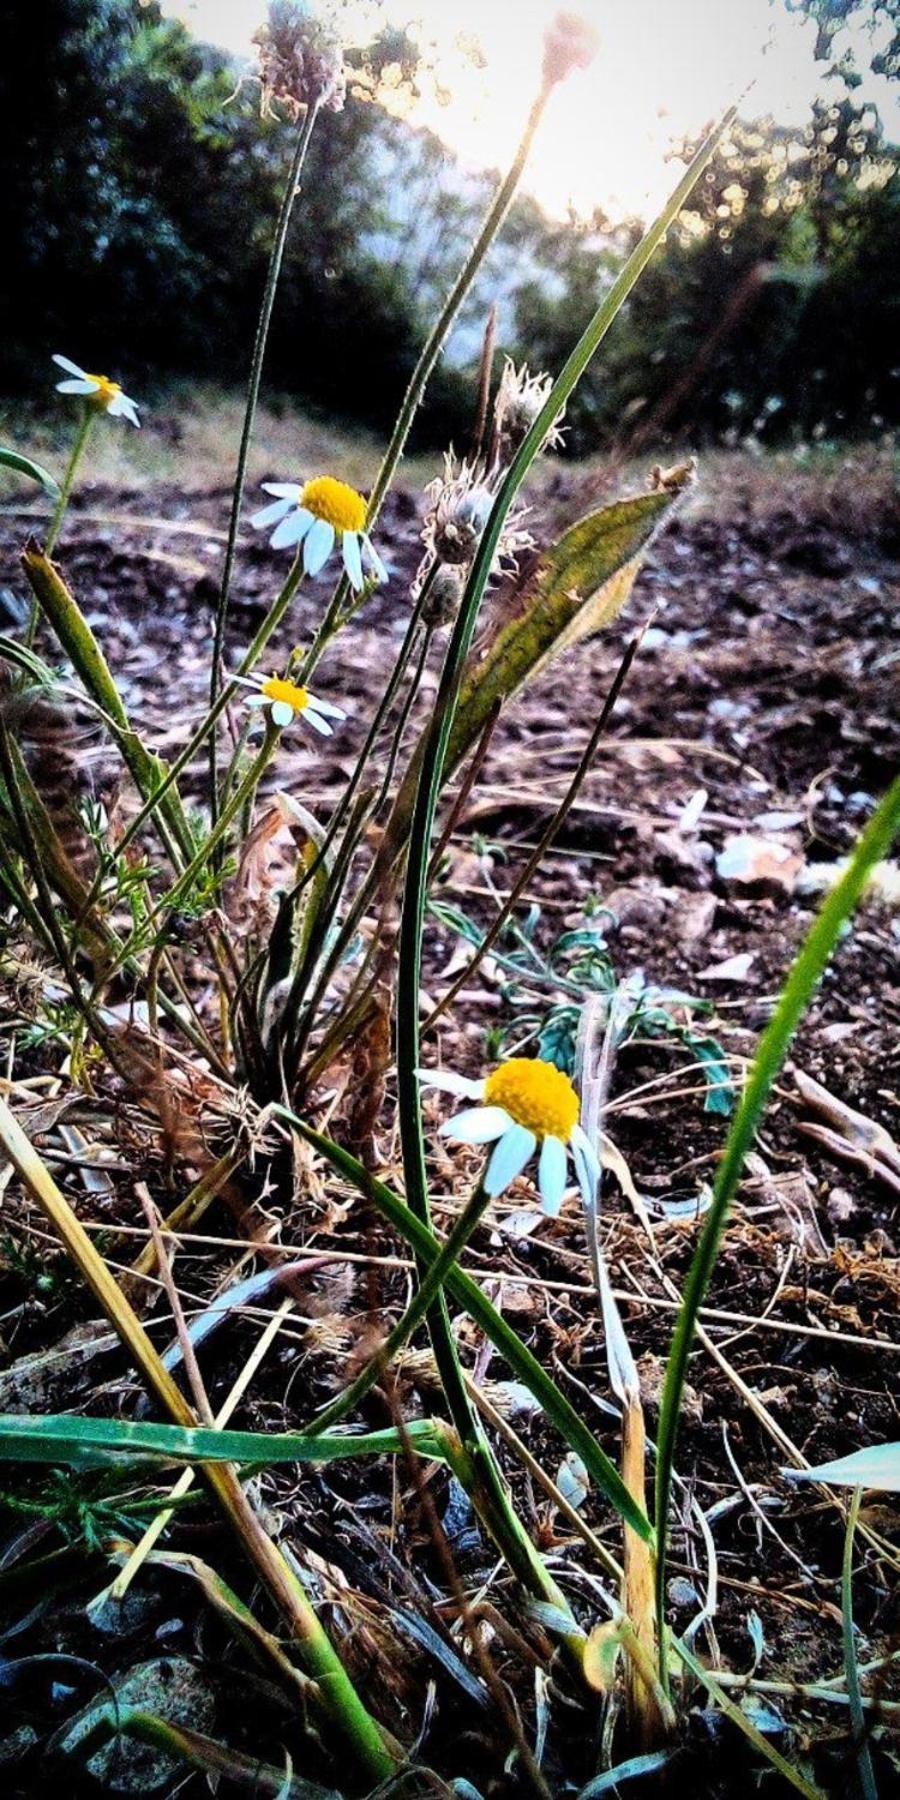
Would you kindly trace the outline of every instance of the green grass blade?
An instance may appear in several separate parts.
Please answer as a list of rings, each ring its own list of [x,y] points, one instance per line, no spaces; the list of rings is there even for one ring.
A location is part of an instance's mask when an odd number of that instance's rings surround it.
[[[41,465],[32,459],[8,448],[0,447],[0,467],[21,475],[37,483],[52,500],[58,500],[60,493],[59,485],[53,476]]]
[[[842,1566],[841,1598],[842,1602],[842,1632],[847,1695],[852,1725],[860,1788],[864,1800],[878,1800],[877,1788],[863,1706],[856,1650],[852,1592],[853,1568],[853,1550],[862,1494],[862,1488],[856,1488],[853,1493],[847,1519]]]
[[[323,1463],[365,1455],[385,1455],[401,1453],[409,1442],[424,1456],[444,1459],[439,1436],[429,1421],[412,1421],[403,1433],[390,1429],[368,1433],[323,1434],[316,1437],[293,1433],[269,1434],[75,1416],[0,1414],[0,1460],[85,1467],[108,1466],[113,1461],[153,1458],[170,1463],[229,1462],[260,1467],[283,1463]]]
[[[826,898],[791,969],[774,1014],[762,1038],[716,1174],[712,1201],[687,1278],[682,1305],[675,1324],[666,1375],[658,1434],[655,1519],[658,1541],[658,1593],[661,1603],[665,1593],[665,1553],[675,1449],[688,1363],[699,1313],[709,1285],[728,1212],[773,1084],[782,1066],[794,1034],[812,998],[846,922],[858,902],[874,866],[885,857],[900,826],[900,781],[898,777],[871,818],[841,879]]]

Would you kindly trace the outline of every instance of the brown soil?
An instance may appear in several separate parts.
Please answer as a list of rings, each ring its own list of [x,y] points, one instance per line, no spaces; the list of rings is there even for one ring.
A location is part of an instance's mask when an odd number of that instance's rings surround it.
[[[862,522],[756,490],[750,477],[724,520],[695,508],[657,541],[625,616],[608,636],[572,651],[501,723],[452,842],[440,893],[485,925],[564,790],[629,635],[653,614],[640,656],[578,804],[526,898],[542,909],[534,940],[543,951],[598,898],[616,914],[607,937],[616,968],[715,1003],[709,1028],[738,1069],[750,1055],[816,902],[767,864],[753,881],[735,879],[718,862],[729,837],[768,838],[807,869],[844,855],[897,766],[896,523],[884,515]],[[669,1582],[673,1625],[684,1632],[704,1601],[709,1558],[684,1494],[709,1515],[719,1566],[713,1639],[701,1629],[696,1652],[722,1670],[749,1671],[760,1621],[762,1680],[803,1683],[840,1675],[842,1517],[819,1490],[781,1479],[793,1445],[813,1462],[898,1436],[898,1191],[807,1137],[794,1071],[813,1077],[838,1099],[898,1135],[899,910],[870,899],[845,939],[799,1035],[741,1189],[704,1315],[713,1347],[696,1349],[677,1465],[684,1482]],[[494,1794],[529,1790],[522,1771],[504,1774],[509,1726],[458,1633],[445,1558],[433,1538],[436,1512],[460,1579],[540,1647],[541,1629],[514,1599],[455,1487],[429,1470],[423,1487],[386,1463],[263,1480],[274,1529],[342,1574],[347,1590],[323,1589],[365,1695],[425,1766]],[[34,1727],[11,1757],[11,1793],[47,1793],[34,1760],[49,1730],[130,1666],[159,1654],[193,1660],[212,1689],[216,1736],[279,1765],[288,1744],[296,1772],[342,1789],[351,1778],[302,1732],[262,1667],[233,1642],[184,1579],[155,1570],[112,1633],[88,1626],[83,1604],[108,1578],[101,1555],[86,1562],[46,1519],[9,1511],[4,1528],[12,1659],[74,1653],[98,1671],[35,1662],[11,1680],[9,1730]],[[163,755],[171,755],[202,706],[226,496],[115,495],[94,489],[71,519],[61,558],[117,673],[127,707]],[[632,1348],[642,1362],[650,1433],[673,1316],[665,1276],[680,1289],[698,1230],[690,1206],[710,1178],[725,1131],[682,1051],[638,1043],[618,1058],[608,1128],[640,1194],[653,1204],[653,1243],[609,1174],[602,1233]],[[404,1304],[407,1275],[336,1258],[397,1248],[345,1198],[312,1185],[302,1197],[266,1196],[276,1240],[337,1257],[302,1287],[303,1300],[236,1421],[254,1429],[296,1427],[345,1377],[348,1357],[383,1311]],[[526,1183],[478,1233],[467,1261],[616,1456],[618,1439],[579,1214],[571,1200],[557,1222],[533,1214]],[[135,1406],[116,1350],[25,1379],[24,1356],[47,1351],[91,1313],[13,1182],[6,1190],[2,1410]],[[278,781],[324,815],[347,771],[407,619],[407,584],[418,557],[416,502],[401,491],[378,532],[394,579],[323,663],[317,686],[346,706],[350,722],[327,746],[297,732],[279,764]],[[580,1787],[597,1770],[600,1718],[560,1667],[538,1701],[528,1645],[487,1631],[483,1644],[519,1710],[529,1743],[546,1728],[543,1768],[553,1794]],[[69,1165],[63,1182],[82,1215],[106,1226],[105,1252],[123,1264],[134,1256],[145,1221],[133,1191],[134,1160],[166,1208],[162,1151],[105,1092],[78,1109],[80,1130],[109,1143],[119,1116],[121,1161],[108,1194],[87,1194]],[[769,1695],[771,1739],[835,1796],[853,1787],[846,1708]],[[604,1615],[589,1551],[510,1458],[516,1500],[587,1629]],[[695,1696],[676,1768],[701,1795],[747,1793],[749,1747]],[[474,1074],[485,1066],[485,1031],[511,1022],[500,969],[489,962],[466,988],[428,1055]],[[887,1551],[859,1539],[854,1599],[861,1661],[885,1655],[897,1643],[896,1567]],[[563,1448],[536,1413],[525,1411],[476,1333],[462,1330],[468,1360],[536,1457],[556,1477]],[[283,564],[259,543],[246,544],[235,586],[232,644],[246,643]],[[176,1271],[189,1310],[226,1282],[241,1253],[220,1243],[184,1247]],[[260,1310],[224,1328],[203,1360],[214,1400],[225,1395],[260,1331]],[[184,1515],[177,1541],[217,1566],[247,1599],[250,1586],[202,1503]],[[878,1715],[878,1702],[900,1697],[891,1671],[869,1686],[884,1794],[897,1777],[897,1712]],[[476,1164],[466,1152],[437,1148],[433,1167],[439,1225]],[[575,516],[599,482],[573,490],[558,477],[541,498],[539,526]],[[427,1357],[404,1368],[397,1389],[409,1415],[436,1407]],[[425,987],[437,999],[458,942],[430,927]],[[280,648],[305,640],[327,590],[324,581],[298,602]],[[617,1553],[609,1510],[589,1493],[582,1514]],[[864,1519],[896,1546],[897,1508],[870,1504]],[[58,1069],[53,1045],[16,1057],[17,1074]],[[390,1099],[378,1131],[388,1180],[396,1174]],[[35,1557],[53,1552],[52,1578],[36,1593],[28,1575]],[[4,530],[13,595],[21,519]],[[234,1221],[211,1212],[203,1230],[234,1239]],[[708,797],[691,825],[683,810],[701,787]],[[367,1418],[386,1422],[376,1397]]]

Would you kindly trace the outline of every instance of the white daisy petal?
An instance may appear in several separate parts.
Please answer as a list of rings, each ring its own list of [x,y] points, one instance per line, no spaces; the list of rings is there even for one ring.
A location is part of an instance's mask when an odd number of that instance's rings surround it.
[[[276,700],[271,703],[271,717],[274,724],[280,728],[284,728],[291,724],[294,716],[293,708],[287,702]]]
[[[509,1131],[512,1122],[506,1109],[495,1106],[477,1106],[465,1110],[449,1120],[440,1128],[440,1135],[451,1136],[458,1141],[479,1144],[496,1141]]]
[[[109,402],[106,408],[108,415],[115,417],[125,417],[134,425],[139,426],[139,422],[135,408],[135,403],[127,396],[120,393]]]
[[[544,1139],[540,1154],[538,1184],[544,1210],[551,1216],[556,1216],[559,1212],[566,1186],[567,1158],[565,1144],[558,1138],[548,1134]]]
[[[484,1099],[485,1080],[474,1080],[452,1071],[421,1069],[416,1072],[421,1085],[447,1092],[455,1096],[478,1100]]]
[[[260,688],[261,684],[261,680],[258,676],[254,677],[247,676],[236,673],[229,678],[237,684],[256,690]]]
[[[251,515],[250,522],[252,527],[260,529],[276,523],[292,510],[292,501],[286,498],[282,498],[264,507]]]
[[[382,560],[375,549],[368,535],[364,533],[362,537],[363,552],[377,580],[381,583],[387,583],[389,579],[388,572]]]
[[[314,576],[320,571],[330,555],[335,543],[335,528],[325,520],[316,518],[306,538],[304,552],[304,568],[307,575]]]
[[[268,697],[259,690],[246,698],[245,705],[252,708],[263,707],[269,704]]]
[[[96,391],[96,384],[84,378],[66,380],[56,384],[56,391],[67,394],[90,395]]]
[[[520,1124],[512,1123],[497,1144],[491,1156],[484,1179],[485,1192],[492,1198],[502,1193],[522,1171],[535,1151],[537,1142],[535,1134]]]
[[[265,482],[261,484],[263,491],[281,498],[286,498],[296,504],[299,500],[300,489],[297,483]]]
[[[300,509],[291,509],[276,527],[269,541],[272,548],[278,549],[301,544],[308,536],[311,528],[311,517]]]
[[[359,538],[355,532],[345,531],[343,535],[342,549],[344,566],[348,577],[355,590],[360,591],[364,585]]]
[[[343,720],[348,716],[344,710],[315,695],[308,693],[307,702],[309,708],[326,717],[331,717]]]
[[[86,372],[78,365],[66,357],[60,354],[54,353],[51,360],[64,370],[82,380],[87,379]]]
[[[304,721],[314,728],[319,734],[327,736],[333,735],[332,728],[322,717],[308,705],[301,715]]]

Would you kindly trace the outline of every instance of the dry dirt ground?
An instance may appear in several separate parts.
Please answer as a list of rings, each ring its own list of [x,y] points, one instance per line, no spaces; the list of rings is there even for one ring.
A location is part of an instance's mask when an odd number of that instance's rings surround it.
[[[625,615],[607,636],[573,650],[499,722],[482,776],[457,823],[438,892],[484,926],[565,788],[629,635],[653,615],[633,673],[574,811],[522,904],[540,907],[533,938],[540,954],[603,903],[608,949],[619,978],[634,973],[712,1004],[705,1022],[738,1079],[812,914],[814,888],[847,850],[897,766],[899,512],[884,481],[877,495],[852,464],[825,484],[717,465],[694,503],[654,545]],[[849,931],[800,1033],[741,1188],[709,1298],[678,1458],[682,1487],[669,1593],[673,1623],[683,1631],[712,1597],[714,1620],[696,1639],[704,1661],[776,1685],[753,1699],[753,1718],[834,1794],[851,1792],[846,1707],[789,1694],[781,1685],[841,1676],[841,1515],[817,1489],[791,1487],[778,1472],[798,1452],[813,1462],[898,1436],[900,1179],[895,1166],[867,1152],[845,1107],[898,1137],[899,901],[889,877]],[[350,1654],[360,1685],[425,1766],[507,1793],[525,1778],[503,1772],[510,1732],[458,1636],[430,1515],[438,1515],[464,1587],[486,1598],[485,1642],[532,1743],[544,1734],[543,1765],[552,1792],[574,1791],[596,1771],[601,1708],[586,1708],[563,1672],[537,1689],[527,1641],[503,1640],[490,1626],[511,1602],[458,1492],[437,1472],[422,1491],[386,1465],[367,1472],[266,1478],[264,1494],[274,1526],[318,1557],[323,1598],[355,1628]],[[347,1774],[299,1733],[270,1681],[177,1576],[156,1569],[134,1596],[133,1615],[88,1625],[84,1599],[101,1584],[102,1559],[13,1498],[0,1549],[15,1636],[1,1656],[78,1655],[101,1674],[36,1664],[11,1685],[5,1741],[13,1793],[45,1792],[34,1758],[48,1736],[106,1681],[155,1656],[193,1665],[204,1730],[277,1764],[287,1743],[297,1771],[340,1788]],[[202,707],[227,494],[159,487],[130,497],[94,486],[71,515],[60,557],[121,682],[127,707],[165,757]],[[602,1234],[630,1340],[643,1373],[651,1434],[673,1305],[696,1239],[696,1217],[727,1123],[705,1107],[702,1073],[678,1047],[637,1042],[618,1057],[608,1124],[622,1179],[606,1174]],[[277,1241],[337,1258],[316,1275],[239,1417],[251,1428],[295,1427],[338,1383],[375,1313],[403,1304],[407,1281],[389,1234],[365,1231],[347,1198],[320,1195],[307,1204],[268,1197]],[[467,1263],[616,1454],[601,1331],[574,1200],[556,1222],[535,1213],[526,1183],[477,1234]],[[117,1356],[52,1358],[52,1347],[91,1316],[12,1181],[3,1198],[1,1410],[134,1405]],[[327,746],[295,733],[277,780],[323,814],[347,772],[408,617],[408,581],[418,558],[417,496],[402,490],[391,500],[378,538],[393,579],[321,665],[319,690],[347,707],[349,722]],[[899,1643],[896,1588],[897,1512],[887,1503],[864,1510],[876,1540],[859,1542],[855,1599],[861,1661],[888,1655]],[[428,1053],[475,1074],[485,1066],[486,1035],[515,1021],[501,967],[489,960],[464,990]],[[589,1552],[510,1454],[508,1466],[523,1514],[587,1627],[600,1616]],[[134,1143],[94,1194],[64,1160],[54,1166],[114,1260],[130,1261],[145,1221],[133,1194]],[[746,1752],[696,1696],[680,1767],[696,1793],[747,1793]],[[563,1449],[473,1332],[462,1332],[469,1364],[546,1469],[559,1474]],[[235,581],[232,645],[246,644],[284,565],[261,542],[246,541]],[[896,1790],[900,1684],[890,1665],[867,1685],[885,1793]],[[547,481],[534,517],[539,538],[608,492],[611,478],[597,472]],[[245,1263],[222,1242],[181,1252],[177,1278],[191,1310]],[[215,1395],[224,1394],[253,1344],[267,1306],[227,1326],[205,1365]],[[184,1515],[178,1541],[223,1568],[246,1598],[250,1589],[200,1506]],[[434,924],[428,933],[426,987],[435,1000],[461,963],[459,940]],[[433,1168],[441,1226],[473,1166],[466,1152],[437,1148]],[[398,1391],[411,1415],[436,1404],[425,1356],[403,1368]],[[279,647],[304,642],[328,591],[323,581],[297,603]],[[21,516],[2,522],[8,613],[16,621]],[[588,1492],[582,1515],[615,1550],[616,1529],[604,1505]],[[389,1095],[378,1138],[390,1179],[395,1153]],[[59,1070],[52,1043],[26,1061],[26,1074]],[[160,1184],[159,1151],[146,1139],[144,1178]],[[205,1232],[233,1239],[234,1222],[210,1213]],[[49,1554],[51,1575],[36,1592],[28,1570]],[[622,1189],[631,1179],[653,1236]],[[169,1341],[165,1307],[155,1306],[159,1343]],[[717,1566],[695,1520],[706,1514]],[[388,1265],[339,1260],[371,1251]],[[422,704],[436,685],[438,642]],[[92,1139],[90,1104],[79,1126]]]

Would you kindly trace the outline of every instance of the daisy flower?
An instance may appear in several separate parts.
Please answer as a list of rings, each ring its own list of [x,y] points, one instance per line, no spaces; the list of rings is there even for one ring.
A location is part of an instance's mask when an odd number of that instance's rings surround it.
[[[601,1170],[595,1150],[579,1121],[579,1099],[570,1078],[552,1064],[539,1058],[513,1057],[502,1063],[480,1082],[451,1072],[419,1071],[421,1083],[479,1103],[462,1111],[442,1125],[440,1134],[473,1144],[494,1143],[484,1178],[484,1189],[491,1198],[500,1194],[520,1174],[540,1146],[537,1181],[544,1212],[557,1216],[567,1183],[567,1149],[571,1152],[577,1178],[586,1204],[591,1202]]]
[[[330,556],[336,541],[340,540],[344,569],[354,589],[361,590],[364,584],[363,555],[376,581],[387,582],[387,572],[366,531],[367,502],[355,489],[331,476],[319,476],[299,486],[294,483],[263,483],[264,491],[275,496],[275,501],[251,516],[251,525],[260,529],[276,524],[269,543],[275,549],[303,545],[303,564],[306,575],[316,575]]]
[[[67,379],[57,383],[57,392],[83,396],[86,400],[107,412],[110,416],[127,418],[135,427],[140,428],[136,402],[124,393],[120,385],[106,376],[88,373],[69,359],[59,354],[54,354],[52,360],[67,373]]]
[[[249,708],[269,708],[272,723],[281,729],[287,726],[299,715],[322,735],[332,735],[332,726],[327,722],[329,718],[343,719],[347,716],[343,710],[312,694],[307,688],[299,686],[287,678],[259,675],[253,678],[238,676],[234,678],[241,684],[254,690],[245,701]]]

